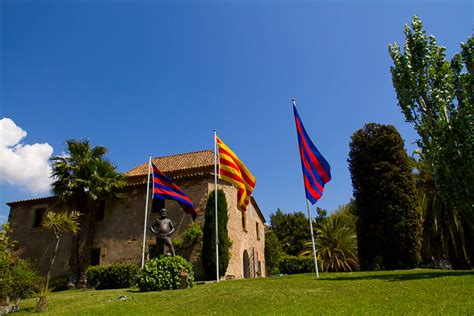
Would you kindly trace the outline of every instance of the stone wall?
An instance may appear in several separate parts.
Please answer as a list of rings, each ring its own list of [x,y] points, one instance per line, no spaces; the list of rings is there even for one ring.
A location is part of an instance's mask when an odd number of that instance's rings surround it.
[[[228,279],[237,278],[266,276],[265,266],[264,247],[265,243],[264,228],[264,219],[257,210],[258,206],[252,201],[246,212],[242,213],[237,207],[237,189],[231,185],[224,183],[218,185],[225,192],[229,211],[228,231],[229,237],[232,241],[231,256],[228,268],[224,277]],[[214,190],[214,184],[210,184],[210,190]],[[257,227],[256,223],[258,223],[259,235],[257,239]],[[246,276],[244,274],[246,267],[249,272]],[[243,228],[242,217],[244,217],[245,223]],[[245,256],[248,256],[247,260],[243,261]]]
[[[55,238],[53,232],[45,231],[40,227],[33,227],[36,210],[44,208],[48,210],[58,209],[60,207],[52,199],[44,200],[27,202],[11,207],[9,219],[13,231],[11,239],[17,241],[14,251],[14,254],[24,259],[30,259],[34,265],[38,267],[41,273],[46,274],[50,263],[54,245]],[[58,252],[53,270],[53,275],[59,275],[64,273],[68,268],[68,260],[70,255],[71,233],[65,233],[60,241]]]
[[[100,249],[100,264],[110,264],[116,262],[126,262],[141,263],[141,246],[143,242],[143,231],[146,196],[146,184],[137,184],[125,188],[126,198],[121,200],[109,199],[105,201],[105,211],[103,220],[96,223],[95,243],[94,248]],[[226,195],[229,208],[229,221],[228,226],[229,236],[233,241],[229,266],[226,273],[227,278],[244,278],[244,270],[243,266],[245,249],[252,256],[250,264],[254,267],[250,277],[257,276],[258,266],[258,261],[261,262],[260,274],[265,276],[264,251],[264,220],[256,210],[257,206],[253,204],[245,214],[247,221],[247,229],[243,230],[241,212],[236,208],[237,192],[233,186],[226,184],[220,184]],[[32,228],[36,209],[43,208],[58,210],[65,208],[55,204],[54,199],[43,199],[36,201],[16,203],[10,209],[10,221],[14,230],[11,239],[19,241],[14,253],[21,258],[29,258],[37,265],[42,273],[46,273],[50,262],[54,238],[52,232],[45,232],[40,228]],[[187,193],[197,210],[198,216],[196,220],[202,227],[204,219],[203,213],[206,205],[209,192],[214,189],[213,176],[209,175],[192,178],[175,179],[175,182]],[[176,230],[171,239],[179,238],[183,232],[192,220],[191,216],[183,212],[177,202],[167,200],[164,205],[168,211],[168,215],[175,224]],[[67,232],[61,240],[55,264],[52,271],[53,276],[67,274],[71,243],[71,234]],[[203,277],[201,258],[202,242],[194,245],[190,248],[176,251],[192,263],[198,279]],[[159,215],[158,213],[151,213],[148,219],[146,234],[147,246],[153,246],[155,242],[155,237],[148,228]],[[87,226],[85,222],[81,226],[81,238],[83,246],[87,233]],[[257,238],[256,223],[259,223],[260,239]]]

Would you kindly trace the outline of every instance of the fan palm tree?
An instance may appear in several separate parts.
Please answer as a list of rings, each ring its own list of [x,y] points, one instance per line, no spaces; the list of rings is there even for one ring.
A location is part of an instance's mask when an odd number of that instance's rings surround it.
[[[90,262],[90,254],[95,238],[95,221],[97,210],[102,199],[109,197],[123,197],[120,191],[126,185],[122,174],[118,173],[114,165],[103,157],[107,152],[107,148],[100,146],[91,147],[88,140],[67,140],[67,154],[63,156],[56,156],[52,158],[53,179],[52,188],[53,193],[63,202],[74,207],[80,213],[79,222],[83,222],[87,218],[87,233],[85,246],[81,254],[79,250],[80,240],[80,233],[73,236],[71,255],[69,262],[70,274],[70,284],[76,284],[78,280],[83,288],[86,282],[85,271]]]
[[[316,229],[317,235],[316,241],[315,241],[317,249],[317,257],[320,262],[323,271],[348,271],[359,270],[359,264],[357,254],[357,243],[356,234],[354,230],[344,222],[344,216],[332,216],[319,223]],[[311,242],[307,242],[304,249],[300,254],[302,256],[312,256],[312,249]]]

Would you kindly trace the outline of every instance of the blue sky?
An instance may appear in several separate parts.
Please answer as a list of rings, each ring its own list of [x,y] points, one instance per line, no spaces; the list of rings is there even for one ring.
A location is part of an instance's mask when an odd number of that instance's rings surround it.
[[[1,37],[0,58],[0,118],[10,118],[8,132],[14,135],[9,143],[4,133],[1,150],[18,157],[17,163],[4,157],[0,164],[0,220],[9,214],[5,202],[48,195],[44,185],[44,164],[49,154],[63,154],[65,139],[84,138],[109,148],[108,158],[117,165],[119,171],[126,171],[146,161],[149,154],[159,156],[213,148],[212,130],[217,129],[219,135],[240,157],[258,179],[254,194],[266,216],[280,208],[287,212],[305,209],[306,205],[290,98],[295,97],[300,115],[313,141],[332,166],[332,181],[326,185],[324,196],[316,205],[332,211],[352,197],[352,189],[347,160],[351,135],[366,123],[373,122],[395,125],[405,140],[409,153],[413,152],[416,136],[411,125],[405,123],[397,104],[389,70],[391,63],[387,46],[392,42],[404,43],[403,27],[415,14],[420,16],[428,33],[434,34],[451,57],[472,32],[473,10],[471,1],[118,1],[81,1],[3,0],[0,4]],[[18,167],[18,161],[26,163],[28,167]]]

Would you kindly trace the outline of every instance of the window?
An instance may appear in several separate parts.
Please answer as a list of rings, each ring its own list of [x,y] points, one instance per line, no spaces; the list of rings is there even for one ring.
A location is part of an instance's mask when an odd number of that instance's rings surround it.
[[[46,212],[46,208],[38,208],[37,210],[36,208],[34,215],[33,228],[41,227],[42,226],[42,222]]]
[[[256,232],[257,240],[260,240],[260,233],[259,224],[260,223],[256,222]]]
[[[161,209],[165,208],[165,200],[163,199],[153,199],[152,204],[152,213],[159,213],[159,212]]]
[[[106,205],[105,200],[102,200],[99,205],[99,207],[96,214],[96,222],[103,222],[105,214],[105,207]]]
[[[100,264],[100,262],[101,248],[93,248],[91,251],[91,256],[90,265],[92,266],[96,266]]]
[[[241,212],[242,220],[242,225],[243,231],[247,232],[245,231],[247,231],[246,224],[246,212]]]

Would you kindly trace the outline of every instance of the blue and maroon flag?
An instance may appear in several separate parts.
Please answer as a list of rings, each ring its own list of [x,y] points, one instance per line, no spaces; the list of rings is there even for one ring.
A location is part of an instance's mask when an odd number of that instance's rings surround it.
[[[196,219],[197,213],[192,203],[192,202],[186,194],[169,178],[164,174],[152,163],[153,175],[153,198],[157,198],[162,199],[173,200],[177,201],[184,211],[192,216],[194,221],[195,217]]]
[[[307,199],[313,204],[322,197],[325,184],[331,180],[330,165],[318,150],[309,137],[302,123],[294,103],[293,107],[298,138],[300,155],[301,159],[304,182]]]

